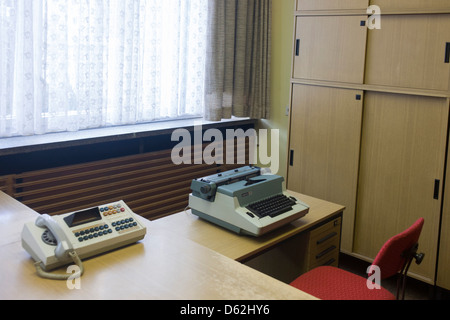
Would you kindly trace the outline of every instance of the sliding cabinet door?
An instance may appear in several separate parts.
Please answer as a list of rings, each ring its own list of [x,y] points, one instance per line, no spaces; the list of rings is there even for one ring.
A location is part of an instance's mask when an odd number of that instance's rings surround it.
[[[369,0],[338,0],[340,1],[334,0],[297,0],[297,10],[328,10],[351,9],[366,9],[368,6]]]
[[[414,10],[418,11],[425,10],[444,10],[448,9],[449,5],[448,0],[433,0],[429,1],[419,0],[370,0],[370,5],[377,5],[381,8],[382,12],[385,11],[395,10],[400,11]]]
[[[359,181],[354,248],[354,253],[373,259],[387,239],[411,225],[421,216],[426,220],[420,240],[419,250],[427,255],[420,266],[413,265],[411,269],[420,279],[430,283],[434,281],[436,257],[438,244],[438,238],[447,131],[448,113],[447,99],[367,92],[365,96]]]
[[[443,208],[441,225],[440,244],[438,262],[437,276],[436,285],[450,291],[450,166],[449,161],[447,161],[446,180],[446,187],[444,193],[444,203]],[[450,148],[448,151],[448,160],[450,157]]]
[[[416,15],[386,15],[381,17],[382,29],[369,30],[368,37],[365,83],[375,85],[423,89],[442,90],[449,90],[450,64],[450,14],[435,15],[429,14],[418,14]]]
[[[294,57],[293,78],[303,79],[322,80],[356,83],[362,83],[364,76],[364,66],[366,43],[367,27],[361,26],[361,22],[366,20],[368,16],[301,16],[296,18],[296,40]]]
[[[293,85],[290,143],[291,156],[288,174],[288,189],[329,201],[341,204],[345,206],[343,221],[341,249],[345,251],[351,251],[353,236],[353,226],[355,209],[361,126],[363,93],[361,91],[302,85]]]

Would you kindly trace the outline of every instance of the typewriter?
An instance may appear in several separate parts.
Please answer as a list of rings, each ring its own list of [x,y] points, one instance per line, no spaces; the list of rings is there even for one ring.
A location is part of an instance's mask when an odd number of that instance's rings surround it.
[[[197,179],[192,180],[191,187],[192,192],[189,196],[189,206],[194,215],[237,233],[258,237],[306,215],[309,211],[309,206],[290,195],[287,191],[283,190],[283,177],[271,174],[265,174],[261,168],[252,166],[246,166],[241,168]]]

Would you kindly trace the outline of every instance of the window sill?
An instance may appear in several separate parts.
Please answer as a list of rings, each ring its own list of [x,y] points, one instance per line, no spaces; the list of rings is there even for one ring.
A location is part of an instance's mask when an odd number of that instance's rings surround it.
[[[234,118],[229,120],[223,120],[219,122],[213,122],[200,119],[193,119],[170,121],[165,121],[143,124],[113,127],[85,130],[77,132],[70,132],[56,133],[24,137],[0,138],[1,143],[0,150],[0,156],[9,155],[62,148],[91,144],[142,138],[172,133],[175,130],[181,128],[192,129],[196,126],[201,125],[204,129],[213,128],[218,128],[237,125],[255,124],[255,120],[249,119]]]

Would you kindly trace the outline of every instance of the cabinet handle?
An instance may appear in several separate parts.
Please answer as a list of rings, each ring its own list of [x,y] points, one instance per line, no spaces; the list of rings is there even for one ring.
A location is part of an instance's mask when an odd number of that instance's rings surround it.
[[[446,43],[445,52],[445,63],[450,63],[450,42],[448,42]]]
[[[291,150],[290,153],[290,166],[293,166],[294,164],[294,150]]]
[[[439,192],[440,184],[440,180],[436,179],[435,181],[434,192],[434,198],[435,200],[439,200]]]
[[[296,50],[296,56],[299,56],[300,50],[300,39],[296,39],[296,47],[295,52]]]

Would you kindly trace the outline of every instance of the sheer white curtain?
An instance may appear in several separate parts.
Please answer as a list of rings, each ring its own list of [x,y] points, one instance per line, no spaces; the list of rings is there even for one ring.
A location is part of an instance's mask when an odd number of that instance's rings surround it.
[[[190,116],[201,116],[204,111],[204,85],[207,15],[208,0],[0,0],[0,137],[39,134],[136,123]]]

